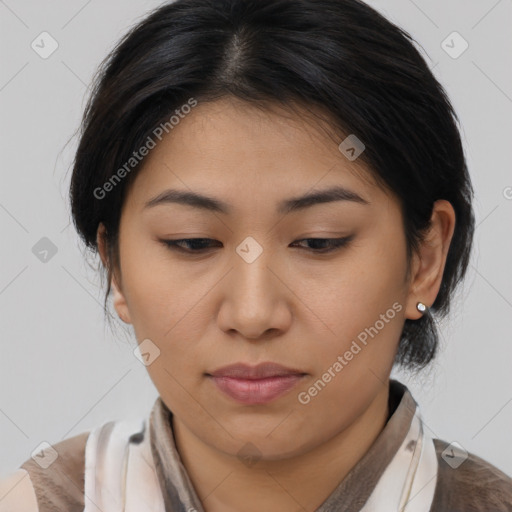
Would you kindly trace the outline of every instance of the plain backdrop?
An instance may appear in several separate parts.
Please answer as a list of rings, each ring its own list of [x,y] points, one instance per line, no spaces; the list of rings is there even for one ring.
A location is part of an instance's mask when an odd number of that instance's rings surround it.
[[[0,270],[0,476],[16,469],[44,441],[52,444],[110,420],[147,415],[158,395],[144,367],[134,356],[135,340],[128,335],[113,336],[105,322],[102,307],[103,289],[98,275],[86,260],[71,222],[67,194],[77,130],[93,74],[100,62],[129,27],[162,2],[146,0],[52,0],[0,0],[1,69],[0,74],[1,163],[0,200],[1,259]],[[449,320],[442,325],[442,347],[432,368],[418,375],[394,374],[410,387],[432,435],[450,442],[454,441],[512,475],[512,323],[512,174],[511,170],[512,68],[512,1],[506,0],[373,0],[369,3],[413,35],[438,80],[444,85],[459,116],[468,163],[476,194],[475,207],[478,225],[475,236],[475,248],[465,285],[460,291]],[[41,33],[47,31],[59,47],[46,59],[30,46],[45,37],[47,51],[52,41]],[[40,247],[47,249],[46,261],[41,261]]]

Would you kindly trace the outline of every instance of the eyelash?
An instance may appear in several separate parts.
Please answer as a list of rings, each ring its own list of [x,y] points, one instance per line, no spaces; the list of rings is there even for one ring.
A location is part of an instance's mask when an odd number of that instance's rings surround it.
[[[329,242],[329,247],[326,249],[305,249],[317,254],[325,254],[333,252],[346,246],[352,240],[353,236],[349,236],[342,238],[307,238],[299,240],[293,243],[308,241]],[[162,241],[169,249],[191,254],[199,254],[212,247],[203,247],[197,250],[186,249],[179,244],[182,243],[196,243],[213,240],[206,238],[191,238],[193,239],[163,240]]]

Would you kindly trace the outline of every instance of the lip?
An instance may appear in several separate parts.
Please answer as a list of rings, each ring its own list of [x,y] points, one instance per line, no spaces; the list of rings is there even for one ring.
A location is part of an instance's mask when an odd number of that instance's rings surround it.
[[[226,377],[249,380],[254,379],[262,379],[272,377],[295,375],[304,375],[305,373],[300,370],[286,367],[276,363],[270,362],[264,362],[257,365],[252,365],[244,363],[237,363],[225,366],[207,374],[216,377]]]
[[[244,404],[264,404],[276,399],[291,390],[306,374],[299,370],[285,367],[276,363],[268,362],[253,366],[243,363],[239,363],[223,367],[212,372],[206,374],[220,390],[233,399]]]

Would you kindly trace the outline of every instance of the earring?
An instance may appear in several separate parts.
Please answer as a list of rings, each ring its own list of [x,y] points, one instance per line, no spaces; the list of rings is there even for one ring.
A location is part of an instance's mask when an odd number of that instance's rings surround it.
[[[416,306],[417,310],[422,313],[425,313],[427,309],[427,307],[424,303],[420,302],[418,302]]]

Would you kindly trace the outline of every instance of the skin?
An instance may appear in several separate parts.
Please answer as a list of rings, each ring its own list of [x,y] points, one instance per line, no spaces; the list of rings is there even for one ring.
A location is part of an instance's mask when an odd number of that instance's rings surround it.
[[[405,319],[420,319],[417,301],[432,305],[438,292],[455,222],[453,207],[442,199],[434,204],[431,230],[407,269],[406,247],[399,201],[393,195],[376,184],[362,164],[343,157],[335,142],[312,119],[276,108],[263,112],[233,99],[199,104],[149,153],[123,204],[120,228],[120,265],[112,279],[115,309],[124,322],[132,324],[139,343],[148,337],[162,352],[146,369],[165,403],[172,412],[177,448],[206,512],[316,510],[367,451],[387,422],[389,377]],[[242,405],[218,390],[205,373],[235,362],[255,363],[273,361],[308,374],[293,390],[264,405]],[[309,389],[366,328],[374,325],[397,302],[402,308],[307,405],[298,402],[298,394]],[[370,204],[342,201],[318,204],[286,215],[275,213],[278,201],[338,184],[357,193]],[[228,203],[233,211],[225,215],[172,202],[145,209],[143,204],[168,188],[203,193]],[[163,244],[162,239],[207,238],[216,241],[201,255],[182,253]],[[348,245],[323,255],[314,253],[317,246],[302,240],[309,238],[334,238],[354,235]],[[264,250],[256,260],[248,264],[235,250],[248,235],[254,238]],[[107,266],[104,226],[98,226],[98,244],[103,263]],[[249,466],[237,454],[244,447],[259,460]]]

